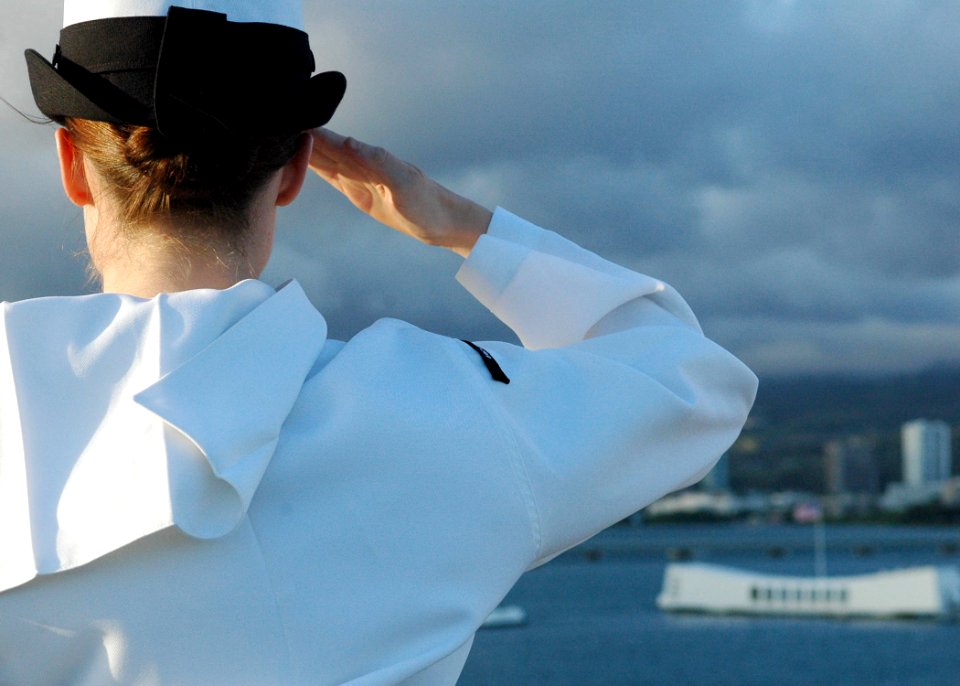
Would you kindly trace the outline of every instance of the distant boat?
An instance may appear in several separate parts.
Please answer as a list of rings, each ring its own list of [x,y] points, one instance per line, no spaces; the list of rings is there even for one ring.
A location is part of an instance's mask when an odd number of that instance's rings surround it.
[[[494,609],[483,623],[481,628],[496,628],[521,626],[527,623],[527,616],[526,612],[522,607],[515,605],[501,605]]]
[[[915,618],[954,619],[960,617],[960,570],[955,566],[921,566],[853,576],[819,576],[809,577],[766,575],[738,569],[703,563],[671,563],[666,566],[662,591],[656,599],[658,608],[666,611],[720,614],[811,616],[846,618]]]

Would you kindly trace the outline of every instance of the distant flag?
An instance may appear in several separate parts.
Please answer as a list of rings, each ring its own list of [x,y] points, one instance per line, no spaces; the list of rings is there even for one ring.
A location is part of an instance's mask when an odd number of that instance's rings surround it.
[[[794,522],[806,524],[818,522],[822,520],[823,514],[821,506],[817,502],[809,501],[799,503],[794,507],[792,515]]]

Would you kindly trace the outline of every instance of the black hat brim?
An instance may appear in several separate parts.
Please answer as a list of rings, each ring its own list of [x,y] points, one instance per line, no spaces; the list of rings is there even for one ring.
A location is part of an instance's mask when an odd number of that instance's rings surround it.
[[[58,72],[53,65],[36,51],[28,48],[25,53],[31,89],[36,103],[41,112],[50,119],[58,121],[66,116],[120,123],[118,118],[85,95]]]
[[[344,97],[347,85],[346,77],[341,72],[331,71],[314,75],[310,80],[306,88],[302,112],[306,113],[304,121],[297,126],[299,130],[303,131],[323,126],[329,122]]]
[[[98,90],[102,106],[61,74],[53,65],[35,50],[27,49],[25,53],[31,89],[37,106],[44,115],[53,120],[59,121],[68,116],[99,121],[146,125],[155,125],[145,107],[109,81],[91,74],[87,86]],[[329,122],[345,94],[347,83],[343,73],[332,71],[314,75],[307,84],[299,110],[299,115],[291,124],[292,129],[306,130],[322,126]]]

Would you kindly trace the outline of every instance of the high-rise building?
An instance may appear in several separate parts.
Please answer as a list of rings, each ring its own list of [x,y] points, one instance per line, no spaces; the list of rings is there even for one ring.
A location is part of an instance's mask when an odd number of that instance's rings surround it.
[[[903,480],[909,486],[917,486],[944,481],[951,477],[951,441],[950,428],[944,421],[932,421],[918,419],[902,425],[901,435],[903,470]]]
[[[701,489],[706,491],[715,492],[722,492],[730,490],[730,475],[728,455],[725,453],[709,473],[704,478],[701,483]]]
[[[827,492],[831,494],[850,493],[877,493],[880,487],[879,474],[872,440],[861,436],[852,436],[845,438],[831,441],[824,446],[825,483]]]

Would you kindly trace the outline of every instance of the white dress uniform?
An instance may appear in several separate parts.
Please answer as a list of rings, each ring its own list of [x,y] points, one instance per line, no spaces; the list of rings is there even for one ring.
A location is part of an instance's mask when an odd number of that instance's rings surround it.
[[[0,306],[0,684],[230,684],[454,684],[479,626],[522,574],[668,492],[699,479],[738,435],[754,398],[757,379],[741,362],[703,336],[686,303],[664,283],[612,264],[500,209],[458,274],[459,282],[516,331],[525,347],[489,341],[473,346],[393,320],[381,320],[345,343],[326,339],[326,323],[294,281],[276,290],[259,281],[244,281],[225,291],[198,290],[143,299],[115,294],[34,299]]]

